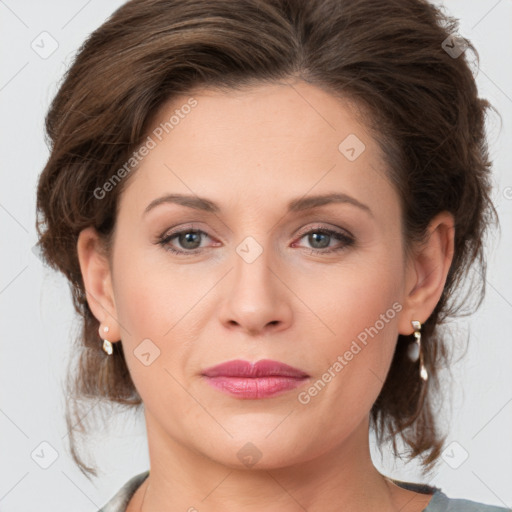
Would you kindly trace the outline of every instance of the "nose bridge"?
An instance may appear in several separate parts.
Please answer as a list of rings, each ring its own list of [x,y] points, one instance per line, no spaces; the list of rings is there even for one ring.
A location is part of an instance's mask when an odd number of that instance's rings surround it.
[[[252,194],[251,207],[247,208],[247,199],[239,199],[236,219],[232,227],[235,236],[240,239],[234,247],[236,253],[235,264],[235,273],[237,278],[250,279],[251,274],[257,273],[262,277],[270,272],[268,266],[274,266],[276,262],[272,262],[273,244],[273,234],[272,225],[275,221],[274,213],[271,208],[264,208],[260,206],[266,204],[264,193],[255,188]]]
[[[236,255],[235,262],[234,282],[235,286],[241,285],[242,289],[240,291],[251,295],[251,287],[253,296],[263,291],[268,293],[271,286],[270,282],[272,274],[271,268],[272,264],[270,256],[272,251],[270,247],[271,243],[270,235],[264,234],[254,236],[250,235],[245,237],[235,248]]]
[[[233,262],[234,270],[230,280],[222,312],[222,320],[225,325],[233,326],[235,324],[252,334],[260,332],[267,326],[286,325],[291,318],[291,311],[281,282],[275,275],[274,267],[278,266],[276,258],[272,258],[271,235],[260,230],[259,234],[246,236],[235,248]]]
[[[234,277],[235,287],[240,283],[254,287],[253,294],[260,293],[266,293],[272,295],[266,298],[269,301],[280,296],[282,291],[278,288],[283,286],[274,274],[282,267],[279,257],[280,249],[276,250],[276,237],[281,240],[281,236],[277,232],[277,222],[281,213],[268,204],[268,192],[255,186],[251,195],[251,207],[247,208],[247,199],[239,198],[237,206],[237,216],[232,225],[233,235],[239,239],[238,243],[234,245],[235,254],[233,259],[234,263]],[[238,290],[237,293],[245,292],[250,294],[250,290]]]

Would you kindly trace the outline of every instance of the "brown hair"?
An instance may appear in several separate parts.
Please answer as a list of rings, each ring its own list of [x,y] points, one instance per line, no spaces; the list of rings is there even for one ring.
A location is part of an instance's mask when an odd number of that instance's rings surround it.
[[[104,237],[107,249],[116,219],[118,199],[131,176],[126,177],[100,200],[94,194],[128,159],[145,138],[154,117],[164,102],[201,86],[231,89],[298,77],[333,94],[354,100],[367,114],[365,119],[388,159],[390,180],[401,194],[404,235],[407,249],[423,238],[430,220],[441,211],[450,211],[455,217],[455,252],[441,299],[422,328],[422,345],[430,379],[424,385],[419,376],[418,365],[410,362],[406,354],[410,337],[399,335],[390,371],[370,415],[380,445],[387,431],[396,455],[398,434],[409,448],[409,458],[420,456],[424,470],[434,466],[444,442],[435,419],[439,387],[438,371],[447,363],[446,336],[439,331],[447,317],[477,309],[485,293],[485,264],[483,240],[488,225],[498,220],[490,198],[490,167],[485,136],[485,116],[490,104],[479,98],[467,55],[479,56],[471,44],[459,57],[446,52],[444,41],[457,30],[458,22],[424,0],[238,0],[235,7],[232,0],[131,0],[119,9],[83,43],[47,113],[46,128],[52,150],[37,188],[38,231],[42,253],[50,266],[63,272],[70,282],[75,308],[83,320],[75,348],[76,368],[69,367],[67,385],[71,396],[65,410],[73,457],[83,473],[97,474],[81,460],[74,446],[75,423],[83,430],[83,411],[79,399],[107,399],[107,403],[140,406],[142,402],[129,374],[120,343],[114,344],[114,354],[108,358],[102,350],[97,321],[88,306],[76,250],[79,231],[93,225]],[[477,264],[481,279],[469,282],[463,279],[472,265]],[[458,292],[469,283],[465,297]]]

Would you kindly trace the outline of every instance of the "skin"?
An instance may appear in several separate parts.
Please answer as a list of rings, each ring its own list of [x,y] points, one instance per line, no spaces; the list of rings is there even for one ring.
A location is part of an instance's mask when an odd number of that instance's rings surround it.
[[[128,507],[128,512],[141,510],[258,511],[338,510],[341,502],[346,510],[423,511],[431,497],[400,488],[378,472],[371,460],[368,435],[369,412],[381,389],[390,366],[398,334],[412,335],[412,320],[426,321],[440,298],[453,255],[453,217],[442,212],[429,224],[429,240],[404,260],[399,197],[387,177],[382,153],[351,105],[303,81],[287,84],[261,85],[230,93],[204,89],[193,92],[198,105],[144,158],[121,195],[110,263],[103,255],[96,232],[90,227],[81,232],[77,247],[90,307],[102,326],[109,325],[108,336],[100,330],[101,337],[122,343],[131,376],[144,402],[150,461],[150,477],[139,487]],[[265,358],[281,361],[309,373],[311,379],[299,388],[271,398],[249,401],[224,394],[205,383],[200,371],[219,363],[237,358],[255,361]],[[296,397],[318,380],[350,346],[353,340],[395,304],[402,308],[308,404],[301,404]],[[371,214],[349,203],[335,203],[300,212],[287,213],[286,206],[293,198],[334,192],[342,192],[369,206]],[[222,209],[214,214],[167,202],[143,214],[150,202],[170,192],[209,198]],[[207,233],[194,238],[195,246],[175,237],[169,244],[186,252],[199,245],[199,254],[174,255],[156,242],[160,234],[191,227]],[[351,133],[365,143],[365,150],[352,162],[337,147]],[[143,365],[134,352],[143,339],[150,339],[161,353],[149,366]],[[245,261],[235,249],[250,235],[264,250],[252,263]],[[350,245],[328,236],[317,241],[307,234],[320,227],[351,235],[356,242]],[[257,447],[262,457],[250,468],[236,454],[248,441]],[[184,95],[163,106],[154,126],[166,120],[190,98]],[[343,247],[343,251],[313,254],[310,250],[326,248]]]

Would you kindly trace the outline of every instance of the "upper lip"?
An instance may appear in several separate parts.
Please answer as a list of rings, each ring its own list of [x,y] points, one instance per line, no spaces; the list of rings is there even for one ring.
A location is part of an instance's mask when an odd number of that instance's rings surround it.
[[[299,369],[293,367],[281,362],[272,360],[265,359],[253,363],[243,360],[231,360],[209,368],[203,371],[202,375],[210,377],[217,377],[221,376],[230,377],[241,377],[252,378],[272,376],[281,376],[295,378],[302,378],[310,376]]]

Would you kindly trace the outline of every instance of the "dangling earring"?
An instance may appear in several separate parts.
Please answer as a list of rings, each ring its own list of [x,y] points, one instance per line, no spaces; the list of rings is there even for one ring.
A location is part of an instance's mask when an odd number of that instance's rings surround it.
[[[113,351],[113,346],[111,342],[105,339],[103,341],[103,349],[108,355],[112,355]],[[109,331],[109,327],[107,326],[106,325],[103,329],[103,332],[106,333]]]
[[[416,362],[419,358],[420,362],[420,376],[423,381],[426,381],[428,378],[428,373],[424,365],[423,358],[423,352],[421,346],[421,323],[418,321],[411,321],[412,325],[414,329],[414,333],[415,341],[410,343],[408,350],[408,355],[411,361]]]

